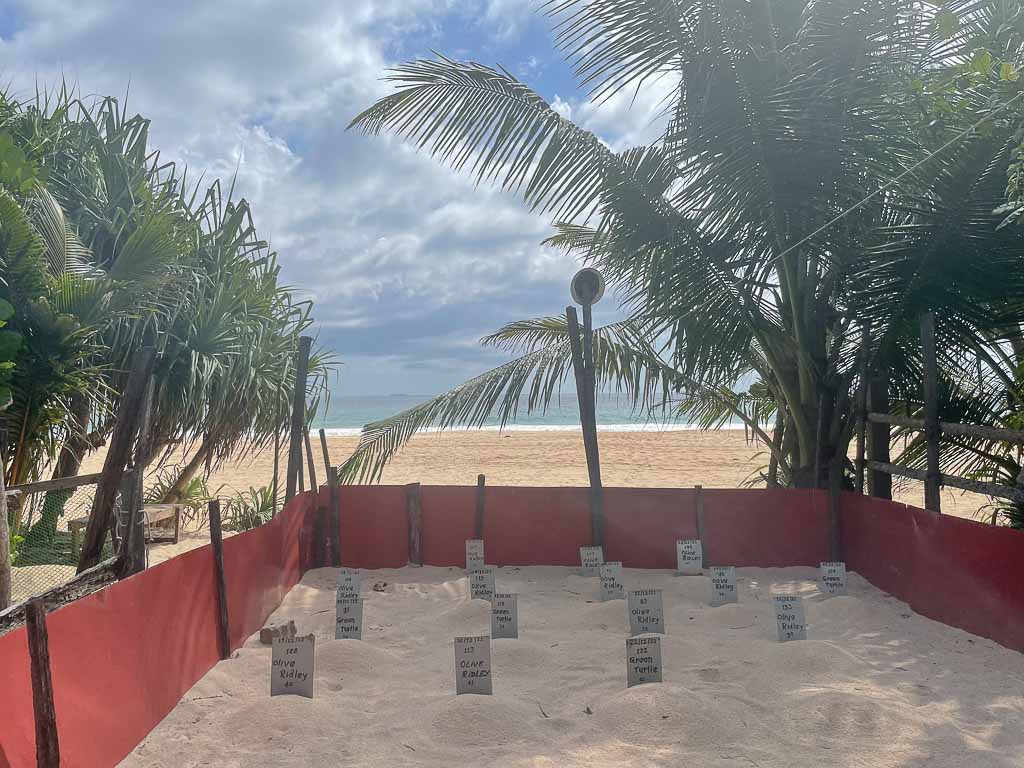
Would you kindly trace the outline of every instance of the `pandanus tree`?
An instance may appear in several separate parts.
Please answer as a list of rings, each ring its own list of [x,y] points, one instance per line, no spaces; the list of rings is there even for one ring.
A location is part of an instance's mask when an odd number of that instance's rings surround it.
[[[823,486],[830,463],[845,457],[854,427],[861,379],[880,378],[893,398],[916,399],[920,384],[917,319],[924,310],[937,312],[943,360],[978,359],[1021,323],[1024,251],[1014,226],[1001,226],[1021,107],[1019,79],[1023,22],[1019,6],[992,0],[958,0],[941,6],[908,0],[708,2],[704,0],[551,0],[543,6],[554,17],[557,43],[596,102],[659,80],[672,84],[666,130],[655,144],[618,152],[565,117],[506,70],[440,57],[403,64],[389,76],[397,88],[354,119],[351,126],[370,134],[392,132],[462,172],[520,194],[528,206],[551,219],[556,231],[548,242],[599,268],[615,288],[627,319],[595,334],[600,384],[626,392],[639,407],[669,408],[709,427],[730,418],[742,420],[771,451],[770,479],[798,486]],[[525,398],[527,408],[544,408],[568,372],[569,344],[562,318],[513,323],[484,341],[525,354],[511,362],[392,419],[368,425],[344,472],[348,479],[370,479],[420,426],[480,425],[487,417],[510,418]]]
[[[201,189],[149,145],[149,122],[110,97],[86,104],[64,88],[23,103],[0,93],[0,131],[17,149],[15,155],[33,168],[39,184],[4,190],[22,215],[28,247],[18,262],[6,257],[0,265],[0,276],[16,310],[10,326],[25,337],[13,376],[13,404],[6,414],[5,469],[10,483],[36,479],[47,466],[56,478],[77,474],[84,456],[104,443],[110,432],[134,352],[143,344],[155,344],[159,357],[154,376],[153,428],[147,465],[166,463],[176,447],[191,455],[182,467],[167,467],[172,498],[194,474],[232,455],[265,446],[275,432],[286,428],[294,357],[299,335],[311,327],[311,308],[282,283],[275,255],[257,235],[248,203],[222,191],[219,181]],[[65,496],[58,492],[47,498],[37,537],[50,537]],[[327,358],[321,354],[312,361],[311,390],[322,385]]]

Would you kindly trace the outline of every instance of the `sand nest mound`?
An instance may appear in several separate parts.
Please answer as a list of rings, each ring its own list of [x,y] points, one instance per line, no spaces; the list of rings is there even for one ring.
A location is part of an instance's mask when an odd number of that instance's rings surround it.
[[[468,599],[466,577],[445,569],[407,569],[364,573],[364,641],[333,640],[334,571],[316,570],[285,599],[272,621],[295,620],[300,632],[316,632],[314,699],[269,696],[271,650],[253,640],[201,680],[123,764],[131,768],[273,765],[277,768],[348,765],[369,767],[488,768],[757,765],[761,768],[818,768],[823,765],[952,768],[1006,768],[1024,764],[1024,656],[915,615],[903,604],[854,579],[850,597],[823,597],[813,582],[813,569],[743,569],[739,604],[710,608],[707,578],[627,570],[626,586],[662,588],[668,633],[661,640],[664,682],[626,688],[627,602],[599,602],[597,579],[583,579],[564,567],[501,569],[498,588],[519,593],[520,638],[491,641],[493,696],[454,696],[454,636],[489,634],[489,605]],[[803,594],[810,629],[807,641],[778,643],[770,594]],[[385,593],[369,591],[374,581],[390,584]]]

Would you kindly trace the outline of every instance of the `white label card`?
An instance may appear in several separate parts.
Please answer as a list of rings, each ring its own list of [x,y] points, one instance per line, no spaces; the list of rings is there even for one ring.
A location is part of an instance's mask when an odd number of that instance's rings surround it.
[[[681,575],[699,575],[702,573],[703,563],[702,542],[698,539],[676,540],[677,556],[677,572]]]
[[[456,685],[456,695],[469,694],[492,695],[490,637],[486,636],[477,637],[458,637],[454,639]]]
[[[313,681],[315,636],[311,634],[304,636],[274,638],[272,647],[271,696],[286,695],[295,695],[313,699]]]
[[[491,623],[491,637],[495,639],[504,638],[518,638],[517,594],[512,593],[495,593],[492,600]]]
[[[361,574],[358,570],[343,568],[338,572],[337,591],[339,596],[343,595],[350,596],[359,594],[361,589]]]
[[[628,592],[627,602],[630,625],[630,633],[634,636],[648,633],[665,634],[662,594],[661,590],[653,589],[644,589],[642,590],[632,590]]]
[[[604,563],[603,549],[599,546],[593,547],[580,547],[580,554],[582,569],[581,575],[585,577],[593,577],[598,576],[598,570],[600,565]]]
[[[599,566],[600,588],[600,598],[602,602],[610,600],[625,599],[625,594],[623,578],[622,563],[617,561],[603,564]]]
[[[363,613],[363,600],[356,596],[345,596],[339,594],[336,601],[336,618],[335,639],[349,639],[362,640]]]
[[[798,596],[774,596],[773,601],[776,617],[778,638],[780,642],[784,642],[807,639],[807,628],[803,600]]]
[[[495,592],[495,573],[493,567],[486,567],[470,571],[469,575],[471,599],[476,599],[491,600]]]
[[[736,583],[736,571],[734,566],[713,566],[710,570],[712,589],[712,596],[711,605],[715,607],[738,602],[738,595]]]
[[[631,637],[626,640],[627,670],[627,687],[649,683],[663,682],[661,647],[661,638],[657,636]]]
[[[483,568],[485,564],[484,555],[484,544],[483,540],[466,540],[466,570],[471,571]]]
[[[843,596],[847,595],[847,574],[845,562],[837,561],[839,562],[822,562],[820,565],[820,574],[822,586],[822,591],[830,595],[839,595]]]

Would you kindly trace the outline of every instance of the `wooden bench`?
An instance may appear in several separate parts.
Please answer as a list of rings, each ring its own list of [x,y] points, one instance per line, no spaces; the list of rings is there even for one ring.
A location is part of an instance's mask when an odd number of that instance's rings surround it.
[[[179,543],[180,534],[181,511],[184,505],[178,504],[153,504],[144,506],[146,539],[155,543]],[[68,529],[71,534],[73,551],[78,553],[81,543],[82,533],[88,525],[89,515],[69,520]],[[157,538],[154,529],[164,530],[170,528],[168,521],[173,522],[173,532]]]

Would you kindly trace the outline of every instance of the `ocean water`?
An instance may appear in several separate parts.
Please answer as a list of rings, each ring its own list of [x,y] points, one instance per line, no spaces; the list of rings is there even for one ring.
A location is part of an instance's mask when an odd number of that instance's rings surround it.
[[[332,394],[327,411],[316,419],[314,426],[325,429],[327,433],[337,435],[356,435],[365,424],[396,415],[430,399],[430,395],[340,396]],[[693,429],[686,420],[658,410],[653,412],[637,411],[624,399],[607,396],[597,398],[597,427],[602,431],[648,431]],[[524,400],[518,413],[503,429],[510,430],[551,431],[580,429],[579,411],[575,393],[569,392],[552,401],[546,411],[529,414]],[[495,418],[482,428],[497,430],[501,426]]]

